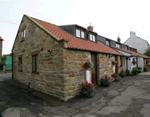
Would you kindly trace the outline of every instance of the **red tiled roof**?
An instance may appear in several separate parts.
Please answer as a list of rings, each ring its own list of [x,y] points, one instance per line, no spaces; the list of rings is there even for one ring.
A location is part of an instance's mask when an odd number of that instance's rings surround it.
[[[147,56],[140,53],[139,53],[132,51],[124,49],[117,48],[113,47],[113,48],[124,51],[125,52],[132,54],[134,56],[138,56],[144,58],[150,58],[150,57]]]
[[[106,53],[118,55],[122,55],[122,54],[107,46],[98,41],[97,43],[91,42],[89,40],[85,40],[77,38],[71,35],[65,31],[61,29],[61,28],[56,25],[43,21],[33,18],[29,17],[29,18],[41,27],[43,28],[59,40],[65,39],[69,40],[68,44],[68,48],[83,50],[93,51],[97,52]]]
[[[0,41],[3,41],[2,37],[0,35]]]

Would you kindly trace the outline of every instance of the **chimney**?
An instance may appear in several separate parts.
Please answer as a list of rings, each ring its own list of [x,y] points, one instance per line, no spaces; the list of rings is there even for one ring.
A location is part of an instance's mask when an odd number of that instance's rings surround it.
[[[0,37],[0,62],[2,59],[2,42],[3,40],[1,36]]]
[[[93,31],[93,27],[91,26],[89,26],[87,27],[88,31]]]
[[[121,40],[118,36],[117,41],[117,42],[121,43]]]
[[[136,33],[132,31],[130,31],[130,36],[136,36]]]

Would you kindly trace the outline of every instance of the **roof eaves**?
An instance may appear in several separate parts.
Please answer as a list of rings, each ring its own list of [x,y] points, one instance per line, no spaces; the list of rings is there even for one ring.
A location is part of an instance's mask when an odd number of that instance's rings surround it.
[[[25,16],[35,23],[37,25],[47,33],[51,36],[58,41],[61,40],[59,38],[54,35],[46,29],[41,25],[34,20],[33,18],[26,15]]]

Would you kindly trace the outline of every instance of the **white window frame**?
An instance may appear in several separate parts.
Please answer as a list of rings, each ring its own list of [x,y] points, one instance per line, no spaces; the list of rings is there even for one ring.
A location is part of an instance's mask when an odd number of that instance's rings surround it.
[[[95,35],[91,34],[89,34],[89,38],[91,42],[92,41],[95,42],[96,40]]]
[[[116,44],[116,47],[119,48],[120,48],[120,44]]]
[[[26,36],[26,30],[25,28],[22,32],[22,33],[21,37],[25,38]]]
[[[85,38],[85,34],[84,31],[81,31],[81,38]]]
[[[109,46],[110,45],[109,41],[106,40],[106,45]]]
[[[79,37],[80,39],[81,35],[81,31],[78,29],[76,29],[76,37]]]

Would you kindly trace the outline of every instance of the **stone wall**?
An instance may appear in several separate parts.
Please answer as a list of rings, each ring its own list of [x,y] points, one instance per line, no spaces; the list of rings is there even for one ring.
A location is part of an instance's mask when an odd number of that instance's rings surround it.
[[[13,50],[13,60],[14,66],[13,73],[14,79],[18,80],[18,81],[27,85],[30,83],[30,86],[35,89],[42,92],[59,98],[63,98],[64,96],[64,83],[63,64],[63,48],[61,44],[60,44],[54,39],[30,20],[28,18],[24,17],[19,29],[15,42]],[[32,55],[35,55],[33,54],[38,54],[38,61],[39,59],[38,66],[38,70],[39,74],[33,73],[32,72]],[[22,56],[23,68],[23,72],[18,72],[18,58]],[[21,41],[21,30],[23,29],[26,28],[26,36],[25,41]],[[51,50],[52,52],[51,54],[46,50]]]
[[[16,38],[12,52],[13,52],[13,66],[14,64],[13,71],[13,79],[30,86],[30,87],[47,94],[57,97],[66,101],[71,98],[75,96],[79,93],[81,82],[86,80],[85,73],[85,69],[83,66],[86,61],[91,58],[91,52],[90,52],[75,50],[64,49],[63,44],[62,42],[59,42],[52,37],[34,23],[29,19],[25,16],[22,21],[18,32]],[[114,58],[116,57],[105,54],[98,54],[98,79],[100,79],[102,75],[107,74],[111,75],[112,73],[112,64],[110,60],[111,59],[116,59]],[[32,55],[36,55],[34,54],[38,54],[38,73],[32,73]],[[22,63],[23,70],[22,72],[18,72],[18,58],[19,58],[22,57]],[[22,29],[26,29],[26,36],[25,40],[22,40],[21,35]],[[48,50],[52,50],[52,53],[49,53]]]
[[[79,95],[79,91],[81,83],[81,82],[86,80],[85,73],[84,63],[88,62],[86,61],[91,58],[91,54],[92,53],[83,51],[79,51],[64,49],[63,54],[64,70],[64,86],[65,84],[64,93],[65,97],[64,100],[67,100],[77,95],[78,93]]]
[[[113,67],[111,60],[114,60],[115,62],[115,56],[114,55],[104,54],[98,54],[98,62],[99,60],[98,65],[98,73],[99,71],[98,75],[99,73],[98,80],[100,80],[102,76],[106,75],[110,76],[114,73],[113,72],[112,66]]]
[[[98,75],[99,73],[98,79],[100,80],[102,76],[106,75],[111,76],[114,72],[113,73],[113,68],[112,61],[115,61],[115,55],[103,54],[98,54],[98,60],[99,58],[98,62],[99,60],[98,65],[98,73],[99,71]],[[118,74],[119,74],[123,67],[124,66],[121,66],[120,56],[117,56],[117,65],[115,67],[117,66],[118,68]],[[124,65],[124,62],[123,63]]]

